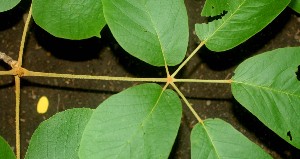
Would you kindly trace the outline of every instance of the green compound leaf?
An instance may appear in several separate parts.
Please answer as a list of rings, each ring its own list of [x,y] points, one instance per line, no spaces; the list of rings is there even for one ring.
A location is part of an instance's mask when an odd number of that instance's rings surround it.
[[[268,127],[276,133],[282,138],[294,146],[300,149],[300,80],[300,47],[295,47],[293,48],[287,48],[279,49],[264,53],[248,59],[238,66],[232,79],[232,91],[234,96],[237,100],[240,103],[253,114]]]
[[[169,65],[175,65],[180,63],[185,56],[188,43],[188,38],[189,34],[188,29],[188,21],[186,9],[183,0],[165,0],[161,1],[157,0],[102,0],[103,4],[104,15],[108,25],[113,35],[121,46],[130,54],[154,66],[162,66],[166,64]]]
[[[31,139],[27,153],[25,159],[52,159],[56,158],[63,159],[79,159],[78,154],[79,145],[81,140],[82,134],[83,131],[93,112],[93,110],[85,108],[74,108],[57,114],[45,121],[41,123],[34,133]]]
[[[34,19],[37,24],[51,34],[57,37],[74,40],[86,39],[95,36],[100,38],[100,32],[106,23],[103,14],[103,10],[101,0],[61,0],[57,1],[49,0],[32,0],[33,13],[32,14]]]
[[[289,3],[289,7],[290,7],[295,11],[299,13],[300,13],[300,0],[292,0],[290,4]]]
[[[11,9],[17,5],[20,1],[21,0],[0,0],[0,12],[3,12]]]
[[[290,0],[207,0],[201,14],[203,16],[213,16],[213,18],[218,19],[206,24],[197,24],[195,29],[198,36],[206,45],[210,50],[217,51],[224,51],[232,48],[242,43],[261,30],[266,26],[276,17],[283,11],[285,7],[289,4]]]
[[[167,90],[163,91],[159,85],[155,84],[143,84],[128,89],[122,92],[112,96],[103,102],[94,112],[84,131],[79,151],[80,158],[97,159],[101,158],[106,159],[113,159],[117,158],[126,159],[142,159],[147,158],[151,159],[168,158],[170,152],[178,131],[181,119],[182,108],[180,100],[173,90]]]
[[[16,157],[10,146],[5,140],[6,139],[3,139],[0,135],[0,159],[16,159]]]
[[[253,158],[260,159],[266,159],[271,158],[267,153],[263,151],[260,147],[253,143],[242,134],[236,130],[229,124],[220,119],[208,119],[204,121],[204,125],[198,124],[193,128],[191,135],[191,142],[192,148],[191,146],[192,159],[223,159],[228,158],[228,159],[232,158],[255,159]]]

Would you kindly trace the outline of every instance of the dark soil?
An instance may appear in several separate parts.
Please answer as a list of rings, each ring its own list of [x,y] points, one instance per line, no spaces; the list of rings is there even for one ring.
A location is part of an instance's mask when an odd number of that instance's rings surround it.
[[[144,63],[123,51],[113,38],[107,27],[103,30],[101,39],[95,38],[79,41],[73,41],[55,38],[40,28],[33,21],[30,26],[24,57],[24,68],[35,71],[63,73],[98,75],[140,77],[165,77],[164,68],[157,68]],[[41,122],[58,112],[69,108],[80,107],[96,108],[100,103],[110,96],[138,83],[134,82],[125,82],[82,80],[47,78],[42,77],[38,78],[28,77],[21,80],[21,127],[22,157],[24,157],[31,135]],[[282,47],[295,46],[300,46],[300,16],[288,8],[262,31],[238,47],[223,53],[216,53],[204,48],[190,61],[178,77],[183,78],[212,79],[230,79],[236,66],[247,58],[256,54]],[[178,85],[182,91],[203,119],[210,118],[220,118],[230,123],[238,130],[264,149],[275,158],[300,158],[300,151],[287,143],[267,128],[255,117],[233,99],[229,84],[204,84],[186,83]],[[0,51],[4,52],[15,59],[17,59],[18,50],[24,24],[24,18],[29,8],[28,1],[22,1],[17,7],[10,11],[0,14]],[[0,76],[0,135],[6,139],[11,146],[15,146],[15,106],[14,83],[13,77],[7,76]],[[190,159],[190,134],[192,127],[196,124],[196,120],[187,107],[183,105],[184,111],[180,130],[171,154],[170,158]],[[189,16],[190,32],[190,38],[188,54],[192,52],[199,42],[198,38],[194,34],[194,24],[206,21],[207,20],[199,15],[204,2],[199,0],[185,0]],[[49,111],[45,114],[41,115],[36,112],[36,107],[38,100],[42,96],[47,96],[50,102]],[[0,70],[7,70],[10,68],[4,63],[0,61]]]

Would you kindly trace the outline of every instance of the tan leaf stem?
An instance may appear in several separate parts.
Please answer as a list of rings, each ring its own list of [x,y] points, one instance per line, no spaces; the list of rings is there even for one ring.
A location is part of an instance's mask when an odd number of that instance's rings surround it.
[[[15,113],[16,111],[15,117],[15,121],[16,125],[15,129],[16,133],[16,158],[19,159],[20,159],[20,147],[21,149],[20,142],[20,78],[17,76],[15,76],[15,88],[16,102]]]
[[[205,43],[203,42],[201,42],[197,47],[188,57],[188,59],[187,57],[183,63],[181,63],[181,64],[177,69],[177,70],[170,76],[175,77],[178,73],[187,63],[188,61],[189,63],[189,61],[200,49]]]
[[[19,50],[18,62],[18,66],[21,67],[22,65],[22,63],[24,48],[26,40],[26,37],[29,26],[30,21],[32,14],[32,3],[30,7],[30,8],[25,24],[23,31],[21,42]]]
[[[174,83],[170,83],[179,95],[186,104],[191,111],[198,121],[199,123],[203,124],[203,121],[197,113],[192,106],[188,101],[183,94],[179,89]]]

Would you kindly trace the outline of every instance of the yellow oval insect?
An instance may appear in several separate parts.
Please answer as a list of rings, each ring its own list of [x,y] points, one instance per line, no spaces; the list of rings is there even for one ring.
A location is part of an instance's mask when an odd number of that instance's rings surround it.
[[[49,101],[47,97],[46,96],[42,96],[39,100],[37,106],[37,111],[39,114],[43,114],[47,112],[49,104]]]

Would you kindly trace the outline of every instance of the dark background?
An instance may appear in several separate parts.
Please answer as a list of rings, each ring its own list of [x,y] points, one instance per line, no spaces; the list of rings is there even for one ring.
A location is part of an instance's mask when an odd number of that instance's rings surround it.
[[[25,50],[23,67],[33,71],[78,74],[139,77],[165,77],[164,68],[157,68],[142,62],[126,53],[115,41],[107,27],[101,32],[102,39],[94,38],[78,41],[73,41],[55,38],[40,28],[33,22],[31,22]],[[141,84],[136,82],[127,82],[105,81],[85,80],[27,77],[21,79],[21,142],[22,158],[24,157],[31,135],[40,123],[57,112],[76,107],[84,107],[95,108],[104,100],[110,96],[134,85]],[[177,77],[182,78],[213,79],[230,79],[236,66],[247,58],[260,53],[278,48],[292,46],[300,46],[300,15],[288,8],[267,27],[249,40],[232,50],[221,53],[212,52],[204,47],[199,52],[184,68]],[[257,119],[235,101],[231,94],[230,85],[226,84],[207,84],[186,83],[177,85],[186,96],[203,119],[210,118],[220,118],[228,122],[275,158],[300,158],[300,151],[287,143],[267,128]],[[16,60],[27,13],[30,5],[27,0],[23,0],[18,6],[11,10],[0,14],[0,51],[4,52]],[[0,76],[0,135],[4,137],[13,148],[15,144],[15,106],[14,83],[13,77],[7,76]],[[180,130],[172,151],[170,158],[186,159],[190,158],[190,133],[192,128],[197,122],[195,118],[183,103],[184,111]],[[190,38],[187,56],[195,49],[199,42],[194,33],[194,23],[201,23],[207,20],[199,15],[205,1],[197,0],[185,0],[189,18],[190,32]],[[47,96],[50,102],[49,111],[42,115],[36,112],[36,104],[41,96]],[[0,61],[0,70],[7,70],[11,69],[4,63]]]

